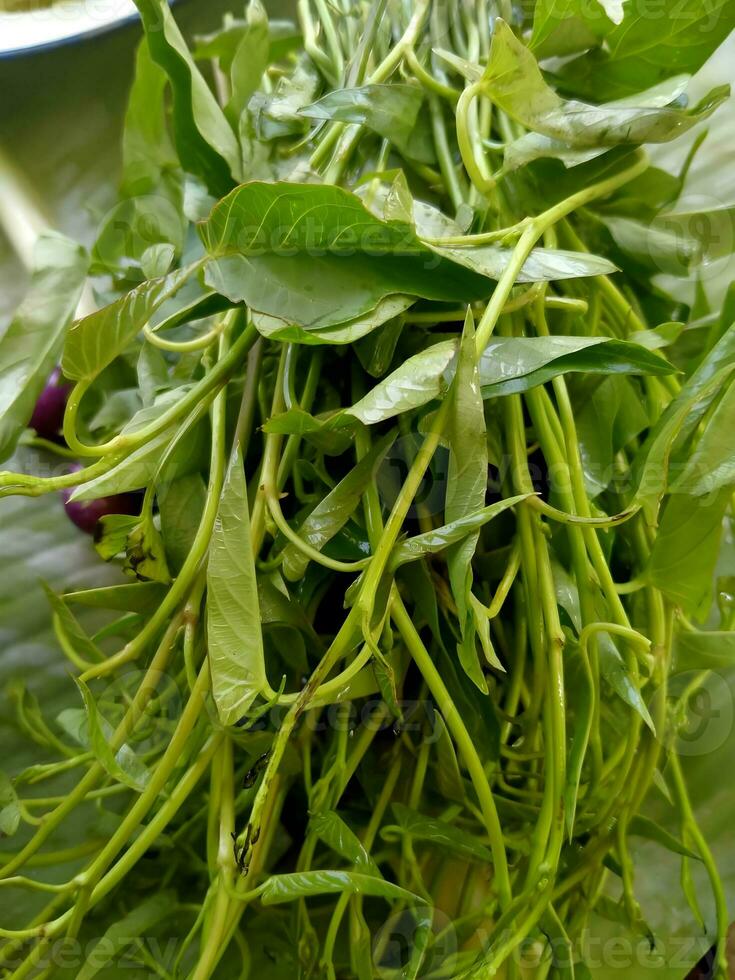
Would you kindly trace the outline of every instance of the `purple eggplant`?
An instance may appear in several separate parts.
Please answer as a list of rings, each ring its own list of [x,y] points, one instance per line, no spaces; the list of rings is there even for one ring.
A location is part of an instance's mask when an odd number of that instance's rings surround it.
[[[36,403],[29,425],[40,437],[50,440],[55,440],[62,430],[64,415],[68,398],[73,386],[64,380],[61,370],[57,366],[50,376]]]
[[[111,495],[90,500],[79,501],[71,500],[75,488],[69,488],[61,491],[62,498],[67,516],[79,529],[88,534],[94,535],[98,523],[101,518],[111,514],[134,516],[140,513],[141,500],[139,493],[127,493]],[[79,464],[75,464],[70,471],[75,472],[82,468]]]

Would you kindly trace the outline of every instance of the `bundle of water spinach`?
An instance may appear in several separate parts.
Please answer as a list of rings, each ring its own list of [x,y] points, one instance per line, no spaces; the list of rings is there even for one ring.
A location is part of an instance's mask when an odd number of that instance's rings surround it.
[[[698,233],[706,221],[673,222],[688,171],[729,92],[726,85],[691,103],[686,82],[735,26],[735,7],[684,1],[672,19],[646,18],[632,2],[610,16],[602,5],[552,0],[513,6],[505,0],[299,0],[297,24],[269,20],[257,0],[211,35],[185,41],[165,0],[135,0],[145,28],[125,127],[120,195],[90,252],[55,233],[40,239],[29,293],[0,343],[1,447],[6,460],[18,447],[27,465],[0,474],[2,496],[64,493],[70,516],[93,533],[100,557],[120,569],[115,585],[49,596],[72,707],[46,718],[30,686],[11,691],[19,725],[38,762],[2,778],[1,969],[6,977],[162,976],[167,978],[592,977],[583,939],[596,921],[655,948],[657,937],[637,899],[632,838],[649,838],[666,862],[681,862],[682,888],[724,978],[728,913],[718,871],[688,798],[679,734],[710,671],[727,668],[735,648],[735,607],[718,561],[735,485],[735,294],[709,304],[705,282],[714,244]],[[66,404],[62,437],[28,424],[55,364]],[[642,145],[684,138],[680,173],[657,169]],[[95,289],[96,312],[73,319],[85,281]],[[667,828],[642,813],[652,795],[666,803]]]

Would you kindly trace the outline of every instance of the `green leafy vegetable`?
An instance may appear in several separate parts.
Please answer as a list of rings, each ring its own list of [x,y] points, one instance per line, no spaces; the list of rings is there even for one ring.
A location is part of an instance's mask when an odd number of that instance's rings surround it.
[[[14,470],[0,474],[0,498],[62,493],[69,513],[82,501],[106,511],[91,543],[62,523],[60,553],[36,524],[39,501],[1,500],[6,584],[1,605],[9,671],[6,774],[0,774],[0,831],[18,841],[0,855],[0,890],[12,897],[0,936],[0,971],[19,977],[70,973],[48,957],[72,940],[83,952],[69,969],[84,980],[121,971],[174,977],[477,978],[517,975],[606,979],[587,955],[587,930],[605,925],[637,949],[692,913],[726,977],[728,870],[697,824],[698,784],[729,715],[735,648],[732,421],[735,402],[735,294],[711,278],[732,256],[731,200],[697,202],[691,182],[713,171],[712,146],[726,146],[725,87],[711,74],[701,103],[688,103],[689,78],[734,24],[729,5],[683,2],[665,17],[645,17],[640,4],[542,0],[528,6],[455,0],[298,0],[298,24],[269,21],[259,0],[229,11],[222,26],[189,46],[165,0],[136,0],[144,28],[125,124],[120,192],[89,253],[54,235],[42,238],[27,300],[0,340],[0,444]],[[51,439],[24,429],[59,354],[65,377]],[[69,325],[88,270],[101,307]],[[682,887],[666,884],[665,922],[650,895],[671,866]],[[55,642],[51,680],[36,669],[46,632]],[[684,142],[651,163],[643,146],[690,134]],[[48,615],[31,584],[44,572]],[[692,130],[711,119],[709,141]]]

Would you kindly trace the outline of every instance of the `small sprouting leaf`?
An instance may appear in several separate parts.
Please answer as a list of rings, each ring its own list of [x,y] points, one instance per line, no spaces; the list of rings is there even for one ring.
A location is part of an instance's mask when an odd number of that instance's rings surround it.
[[[367,851],[358,837],[338,814],[333,811],[321,811],[311,817],[309,826],[319,839],[362,873],[382,877],[374,860]]]
[[[111,969],[113,961],[130,945],[144,939],[146,933],[175,912],[177,899],[176,894],[171,891],[163,891],[147,899],[122,916],[109,927],[97,942],[90,946],[83,964],[77,974],[77,980],[92,980],[102,971]]]
[[[297,530],[299,537],[318,550],[322,550],[347,522],[357,507],[369,483],[374,477],[395,437],[391,433],[378,441],[337,486],[323,497]],[[297,581],[303,577],[310,559],[294,544],[290,542],[283,551],[283,570],[285,577],[291,581]]]
[[[165,550],[161,535],[149,514],[144,513],[140,518],[114,514],[102,517],[98,523],[95,536],[95,548],[104,560],[109,561],[120,555],[124,556],[123,570],[132,575],[142,582],[156,582],[166,585],[171,579],[166,560]]]
[[[211,668],[213,693],[222,725],[232,725],[241,719],[257,697],[267,686],[255,564],[251,541],[247,488],[239,446],[229,463],[211,543],[207,568],[208,611],[207,618],[208,655]]]
[[[58,595],[46,584],[42,582],[45,593],[56,619],[57,629],[60,633],[59,639],[69,646],[80,658],[93,662],[101,661],[105,658],[101,651],[88,635],[72,612],[68,608],[66,599]]]
[[[90,747],[105,770],[112,778],[138,792],[143,792],[150,778],[150,771],[128,744],[124,744],[114,753],[109,743],[112,734],[112,727],[99,713],[96,703],[87,685],[81,679],[76,680],[84,701],[87,724],[87,733]]]
[[[57,234],[45,233],[36,243],[34,255],[34,269],[29,290],[11,322],[0,338],[0,459],[5,459],[13,452],[19,438],[30,419],[36,402],[58,359],[66,332],[78,303],[87,272],[89,258],[79,245]]]
[[[16,833],[20,824],[21,814],[18,798],[12,783],[6,774],[0,770],[0,836],[10,837]]]
[[[598,644],[600,671],[606,681],[619,697],[638,713],[651,730],[654,731],[654,724],[640,690],[635,684],[626,665],[624,660],[611,638],[604,634],[599,637]]]
[[[167,564],[165,549],[161,534],[149,514],[144,512],[138,523],[128,534],[125,551],[126,559],[123,568],[141,581],[151,581],[167,584],[172,580]]]
[[[701,856],[688,848],[679,840],[654,821],[642,815],[638,814],[631,819],[628,825],[628,831],[630,835],[642,837],[654,841],[673,853],[699,860]]]

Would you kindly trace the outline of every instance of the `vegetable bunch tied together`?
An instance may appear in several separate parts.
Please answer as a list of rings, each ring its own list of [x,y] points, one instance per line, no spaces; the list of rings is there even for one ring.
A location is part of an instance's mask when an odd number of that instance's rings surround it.
[[[724,85],[690,106],[686,82],[735,26],[735,11],[724,3],[705,26],[699,2],[678,5],[698,44],[675,45],[680,22],[650,21],[631,1],[616,24],[602,6],[545,0],[516,9],[503,0],[298,0],[298,25],[268,19],[258,0],[189,47],[164,0],[136,0],[145,29],[126,121],[121,192],[90,253],[56,233],[40,238],[30,292],[0,343],[0,363],[14,366],[0,386],[0,448],[38,466],[57,455],[61,474],[0,473],[0,495],[68,494],[75,503],[137,493],[137,507],[97,507],[96,550],[129,576],[122,584],[50,597],[59,644],[72,666],[82,704],[46,720],[29,691],[15,691],[20,723],[43,760],[0,784],[0,824],[16,845],[2,856],[0,899],[21,893],[28,918],[1,928],[0,967],[9,978],[65,976],[54,951],[60,941],[88,940],[73,976],[91,979],[121,958],[164,977],[510,977],[591,977],[580,942],[595,915],[656,943],[636,896],[631,837],[648,837],[680,859],[685,897],[718,949],[721,978],[728,914],[716,864],[692,813],[676,735],[709,671],[727,665],[735,640],[731,588],[715,580],[723,529],[732,517],[735,342],[733,293],[710,309],[701,282],[694,300],[681,292],[712,261],[713,242],[670,221],[703,138],[700,127],[676,176],[653,166],[640,146],[682,138],[729,97]],[[67,398],[61,441],[26,430],[44,383],[59,357]],[[641,813],[650,791],[668,798],[674,833]],[[692,865],[706,870],[715,911],[702,915]],[[73,319],[83,286],[92,279],[96,311]],[[66,852],[58,842],[77,821],[90,831]],[[151,955],[150,938],[175,936],[164,957]]]

